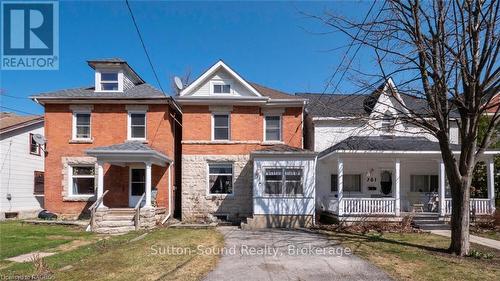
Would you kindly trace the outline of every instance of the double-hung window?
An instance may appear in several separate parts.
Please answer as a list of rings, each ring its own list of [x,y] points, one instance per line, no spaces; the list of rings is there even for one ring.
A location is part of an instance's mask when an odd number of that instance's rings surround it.
[[[230,119],[229,114],[213,114],[213,140],[229,140],[230,138]]]
[[[303,168],[266,168],[264,171],[265,184],[265,188],[264,193],[267,195],[277,195],[286,196],[303,195]]]
[[[87,140],[91,138],[91,116],[90,112],[74,112],[73,115],[73,139],[80,140]]]
[[[70,194],[74,196],[83,195],[94,195],[95,191],[95,166],[84,165],[80,166],[79,165],[75,165],[70,167],[69,172],[71,189],[70,187]]]
[[[438,191],[439,183],[439,179],[438,175],[411,175],[410,178],[411,184],[410,188],[411,192],[436,192]]]
[[[118,91],[119,89],[118,73],[116,72],[101,72],[100,77],[100,90],[103,91]]]
[[[265,116],[265,141],[281,141],[281,116],[277,115],[279,116]]]
[[[209,180],[208,178],[209,184],[209,194],[233,194],[233,168],[232,164],[220,163],[208,163]]]
[[[129,112],[129,118],[128,139],[137,139],[142,140],[146,139],[146,113],[144,112]]]

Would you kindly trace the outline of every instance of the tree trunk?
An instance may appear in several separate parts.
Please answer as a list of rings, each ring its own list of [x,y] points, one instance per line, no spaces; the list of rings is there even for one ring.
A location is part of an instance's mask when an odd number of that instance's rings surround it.
[[[457,187],[451,187],[452,193],[452,203],[451,226],[451,243],[449,249],[451,253],[461,256],[464,256],[468,254],[470,245],[469,240],[470,204],[470,177],[464,177]]]

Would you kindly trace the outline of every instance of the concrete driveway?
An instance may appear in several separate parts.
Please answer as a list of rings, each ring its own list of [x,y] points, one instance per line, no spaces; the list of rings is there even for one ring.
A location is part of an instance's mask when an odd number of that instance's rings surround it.
[[[216,268],[203,280],[392,280],[388,275],[373,265],[351,254],[349,250],[337,245],[335,241],[329,240],[323,235],[297,230],[286,230],[272,229],[253,231],[247,231],[232,227],[220,227],[219,230],[225,235],[225,247],[220,261]]]

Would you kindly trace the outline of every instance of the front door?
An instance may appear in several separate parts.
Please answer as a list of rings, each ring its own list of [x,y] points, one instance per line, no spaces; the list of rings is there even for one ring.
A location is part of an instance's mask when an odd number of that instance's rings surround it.
[[[139,200],[145,191],[145,169],[141,168],[131,168],[130,170],[130,174],[129,197],[129,207],[135,207]]]

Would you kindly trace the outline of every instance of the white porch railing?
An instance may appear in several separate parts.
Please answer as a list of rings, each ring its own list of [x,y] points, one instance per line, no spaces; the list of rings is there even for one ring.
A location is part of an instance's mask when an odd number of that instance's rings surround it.
[[[475,214],[478,215],[487,215],[492,213],[492,211],[490,207],[490,199],[478,198],[472,198],[470,201],[470,209],[471,211],[475,210]],[[445,215],[451,215],[452,209],[452,202],[451,198],[446,198],[445,201]]]
[[[396,203],[394,198],[343,198],[340,202],[340,211],[339,209],[341,215],[395,215],[395,203]]]

